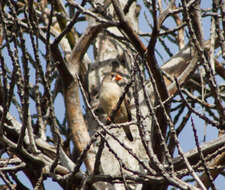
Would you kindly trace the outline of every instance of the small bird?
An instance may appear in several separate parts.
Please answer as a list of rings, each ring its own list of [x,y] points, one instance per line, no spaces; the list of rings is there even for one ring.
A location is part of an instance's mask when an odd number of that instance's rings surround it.
[[[109,74],[105,75],[105,76],[102,81],[100,88],[99,98],[100,102],[100,106],[104,111],[107,114],[108,118],[111,114],[114,109],[115,111],[118,102],[123,93],[123,91],[121,87],[117,84],[117,81],[121,80],[122,76],[116,73],[112,72]],[[115,113],[115,118],[114,116],[113,122],[117,123],[121,123],[131,121],[131,114],[128,105],[126,96],[120,106],[119,110]],[[123,127],[125,133],[127,137],[130,141],[133,141],[133,137],[130,130],[129,126],[125,126],[127,127]]]

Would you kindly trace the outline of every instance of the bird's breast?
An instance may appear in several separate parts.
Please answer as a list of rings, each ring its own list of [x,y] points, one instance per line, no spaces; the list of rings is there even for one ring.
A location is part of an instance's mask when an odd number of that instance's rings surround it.
[[[101,106],[107,114],[110,114],[113,109],[115,109],[116,106],[118,102],[120,97],[122,94],[120,87],[117,85],[112,84],[114,83],[105,83],[107,84],[103,85],[100,91],[100,102]]]
[[[101,96],[100,97],[100,103],[105,112],[109,114],[114,108],[117,104],[118,100],[119,100],[117,96],[112,96],[114,95],[106,93]]]

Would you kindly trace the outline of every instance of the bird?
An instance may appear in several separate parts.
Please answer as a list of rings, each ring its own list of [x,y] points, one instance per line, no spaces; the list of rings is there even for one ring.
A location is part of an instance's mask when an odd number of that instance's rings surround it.
[[[112,72],[105,75],[101,83],[99,93],[99,101],[100,106],[107,115],[108,116],[107,118],[113,122],[118,123],[128,122],[132,120],[131,115],[129,108],[128,102],[127,101],[127,97],[125,97],[119,108],[119,109],[115,114],[113,121],[109,118],[114,110],[116,109],[117,105],[118,102],[123,93],[123,89],[116,83],[123,78],[122,76],[116,73]],[[127,137],[130,141],[133,141],[133,137],[129,126],[124,126],[123,129]]]

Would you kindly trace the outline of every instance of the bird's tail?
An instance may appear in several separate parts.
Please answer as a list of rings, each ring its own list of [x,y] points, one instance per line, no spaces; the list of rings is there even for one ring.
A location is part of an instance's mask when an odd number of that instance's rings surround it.
[[[124,130],[127,137],[130,141],[133,141],[133,137],[131,132],[129,126],[128,127],[124,127]]]

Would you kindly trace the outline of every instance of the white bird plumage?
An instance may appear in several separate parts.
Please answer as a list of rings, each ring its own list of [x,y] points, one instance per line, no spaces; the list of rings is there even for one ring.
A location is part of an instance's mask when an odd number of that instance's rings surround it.
[[[99,98],[100,102],[100,106],[104,111],[107,115],[109,117],[114,109],[115,109],[119,100],[123,93],[123,92],[122,88],[118,85],[116,81],[121,79],[122,77],[119,75],[115,73],[110,73],[104,77],[102,82],[101,84]],[[121,104],[119,109],[115,115],[114,119],[112,120],[116,123],[120,123],[127,122],[131,120],[131,116],[129,112],[129,108],[127,108],[127,102],[126,97]],[[123,128],[126,134],[127,138],[131,141],[133,141],[133,139],[129,126],[127,126]]]

